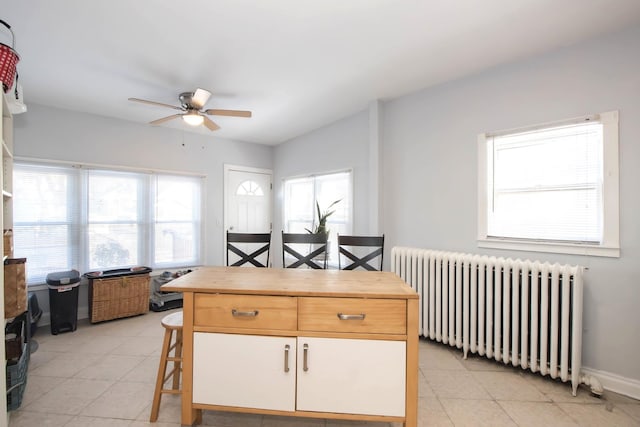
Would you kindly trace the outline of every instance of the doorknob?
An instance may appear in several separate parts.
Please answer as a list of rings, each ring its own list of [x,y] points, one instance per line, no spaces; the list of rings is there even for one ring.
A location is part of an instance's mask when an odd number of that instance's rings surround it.
[[[234,229],[233,225],[232,227],[231,225],[229,229],[230,231]]]

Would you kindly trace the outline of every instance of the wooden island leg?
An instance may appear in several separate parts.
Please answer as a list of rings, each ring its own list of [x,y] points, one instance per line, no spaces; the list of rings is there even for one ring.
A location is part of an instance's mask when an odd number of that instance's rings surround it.
[[[418,361],[419,356],[418,341],[419,337],[418,318],[418,299],[408,299],[407,303],[407,352],[406,371],[407,375],[406,386],[406,419],[404,425],[406,427],[417,427],[418,423],[418,378],[419,374]]]
[[[181,424],[184,426],[191,426],[195,424],[199,424],[202,420],[202,410],[194,409],[192,404],[193,400],[193,335],[194,313],[194,296],[193,292],[183,292],[183,362],[182,366],[183,370],[182,385],[182,409]]]

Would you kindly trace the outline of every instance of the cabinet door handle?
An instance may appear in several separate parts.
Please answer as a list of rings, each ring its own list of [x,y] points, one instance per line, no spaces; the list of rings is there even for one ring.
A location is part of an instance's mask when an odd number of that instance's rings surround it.
[[[255,317],[259,314],[259,310],[247,311],[240,311],[236,309],[232,309],[232,315],[235,317]]]
[[[308,351],[309,347],[308,344],[304,344],[303,347],[303,371],[308,371]]]
[[[357,314],[349,314],[337,313],[337,317],[341,320],[364,320],[366,316],[366,314],[365,313]]]
[[[289,355],[290,345],[286,344],[288,345],[285,345],[284,358],[284,372],[288,372],[290,371],[289,366]]]

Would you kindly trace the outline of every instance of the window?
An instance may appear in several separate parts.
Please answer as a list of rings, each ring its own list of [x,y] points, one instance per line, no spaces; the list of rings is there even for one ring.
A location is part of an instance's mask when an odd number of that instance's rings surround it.
[[[518,130],[479,135],[479,246],[484,247],[619,257],[618,214],[618,117],[617,111],[568,121]]]
[[[317,213],[316,200],[323,213],[335,200],[341,200],[330,209],[335,212],[327,218],[327,227],[329,231],[329,262],[337,264],[338,258],[337,234],[350,234],[352,229],[352,189],[352,171],[346,171],[321,175],[317,175],[286,179],[284,181],[284,231],[290,233],[306,233],[317,224]]]
[[[14,250],[16,257],[27,257],[27,277],[30,284],[44,283],[47,273],[75,268],[82,272],[144,265],[154,268],[164,268],[190,266],[201,264],[201,203],[203,188],[203,177],[111,170],[104,168],[21,162],[14,164]]]

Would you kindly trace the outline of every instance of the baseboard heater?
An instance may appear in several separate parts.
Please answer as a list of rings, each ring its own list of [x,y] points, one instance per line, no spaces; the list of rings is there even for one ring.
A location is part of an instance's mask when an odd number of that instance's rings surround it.
[[[601,395],[603,390],[599,381],[594,377],[581,372],[583,289],[584,267],[545,263],[537,261],[495,257],[408,247],[393,247],[391,257],[391,269],[420,294],[419,315],[420,336],[462,349],[465,359],[469,352],[553,378],[559,378],[564,382],[571,381],[573,395],[576,396],[578,386],[582,383],[590,386],[593,394]]]

